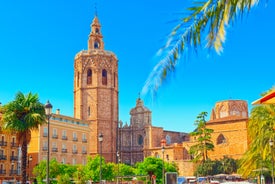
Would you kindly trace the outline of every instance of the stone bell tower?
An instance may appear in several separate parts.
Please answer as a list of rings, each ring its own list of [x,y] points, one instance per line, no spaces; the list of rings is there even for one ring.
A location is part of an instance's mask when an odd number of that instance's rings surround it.
[[[92,156],[100,153],[100,144],[98,140],[98,136],[101,132],[103,134],[102,153],[106,160],[107,161],[116,162],[116,152],[117,144],[116,146],[118,119],[118,60],[115,54],[109,51],[104,50],[103,36],[101,32],[101,26],[97,16],[95,16],[92,22],[88,42],[88,50],[83,50],[76,54],[74,65],[74,117],[80,119],[90,121],[89,129],[90,127],[89,143],[89,152]]]

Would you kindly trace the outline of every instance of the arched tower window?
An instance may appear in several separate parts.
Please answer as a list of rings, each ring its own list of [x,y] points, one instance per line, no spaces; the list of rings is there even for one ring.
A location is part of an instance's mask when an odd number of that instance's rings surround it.
[[[102,71],[102,83],[103,85],[107,85],[107,72],[104,68]]]
[[[88,116],[90,116],[91,115],[90,106],[88,108]]]
[[[88,69],[87,74],[87,84],[92,84],[92,70],[90,69]]]
[[[77,72],[77,87],[79,87],[79,76],[80,76],[79,72]]]
[[[100,42],[96,41],[94,43],[94,49],[98,49],[99,47],[99,43]]]
[[[221,144],[226,143],[226,139],[223,134],[220,134],[217,139],[217,144]]]
[[[95,31],[96,34],[99,34],[99,28],[96,28]]]

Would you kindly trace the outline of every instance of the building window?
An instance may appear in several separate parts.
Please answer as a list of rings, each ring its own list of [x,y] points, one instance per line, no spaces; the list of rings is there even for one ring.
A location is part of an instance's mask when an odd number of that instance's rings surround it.
[[[42,147],[43,151],[47,151],[48,150],[48,146],[47,141],[43,141],[43,149]]]
[[[92,84],[92,70],[90,69],[88,69],[87,74],[87,84]]]
[[[220,134],[217,139],[217,144],[222,144],[226,143],[226,139],[223,134]]]
[[[66,164],[66,158],[62,157],[62,164]]]
[[[72,160],[72,165],[76,165],[76,159],[74,157]]]
[[[141,145],[143,144],[143,137],[144,136],[140,135],[138,137],[138,144]]]
[[[99,28],[96,28],[95,31],[96,34],[99,34]]]
[[[62,133],[62,140],[67,140],[66,130],[63,130]]]
[[[55,129],[54,127],[53,132],[52,138],[58,138],[57,131],[56,127]]]
[[[86,165],[86,159],[84,157],[82,160],[82,165]]]
[[[102,85],[107,85],[107,72],[104,68],[102,71]]]
[[[43,137],[47,137],[48,135],[48,129],[49,128],[45,127],[43,129]]]
[[[78,140],[77,137],[77,133],[75,132],[73,132],[73,141],[77,141]]]
[[[97,49],[99,48],[99,43],[100,42],[96,41],[94,43],[94,48]]]
[[[168,145],[171,144],[171,137],[168,135],[166,135],[166,142]]]
[[[92,115],[91,114],[90,109],[90,105],[88,108],[88,116]]]
[[[86,134],[84,132],[82,135],[82,142],[87,142]]]
[[[114,80],[113,78],[114,83],[114,87],[116,87],[116,74],[114,72]]]
[[[77,87],[79,87],[79,81],[80,79],[79,80],[80,76],[79,78],[80,75],[78,71],[77,73]]]

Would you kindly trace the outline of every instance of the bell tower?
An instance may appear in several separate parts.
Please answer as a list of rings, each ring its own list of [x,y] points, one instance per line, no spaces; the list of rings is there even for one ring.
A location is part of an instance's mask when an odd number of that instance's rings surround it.
[[[101,132],[103,134],[102,153],[106,161],[115,162],[116,160],[116,143],[118,120],[118,60],[115,54],[109,51],[104,50],[103,36],[101,32],[101,26],[97,16],[95,16],[91,25],[91,31],[88,40],[88,50],[83,50],[76,54],[74,64],[74,117],[84,120],[89,121],[90,134],[89,137],[90,144],[89,145],[89,152],[92,156],[100,153],[100,144],[98,140],[98,136]]]

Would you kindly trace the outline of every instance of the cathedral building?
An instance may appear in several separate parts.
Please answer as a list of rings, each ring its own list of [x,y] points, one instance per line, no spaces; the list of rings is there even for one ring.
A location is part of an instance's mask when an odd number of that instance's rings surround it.
[[[56,159],[59,163],[73,164],[81,164],[85,165],[87,161],[87,156],[94,156],[101,153],[107,162],[123,163],[131,165],[143,161],[145,157],[151,156],[163,159],[167,162],[172,162],[176,163],[179,169],[179,175],[184,176],[193,175],[194,165],[191,161],[191,157],[188,153],[190,146],[196,144],[196,137],[190,137],[188,133],[165,130],[161,127],[154,126],[152,122],[152,113],[144,104],[141,98],[136,99],[136,105],[130,111],[130,124],[119,122],[118,82],[118,60],[115,54],[109,51],[104,50],[103,36],[101,30],[101,25],[97,16],[95,16],[91,25],[91,30],[88,39],[88,49],[78,52],[74,59],[74,116],[72,117],[62,115],[59,110],[52,114],[50,121],[50,127],[49,131],[47,124],[41,125],[38,131],[33,131],[31,135],[31,141],[28,147],[29,160],[28,171],[28,176],[33,177],[31,172],[34,166],[43,160],[47,160],[47,154],[49,151],[50,159]],[[238,159],[247,150],[248,144],[247,130],[248,116],[247,102],[241,100],[226,100],[217,103],[212,111],[210,119],[207,123],[207,128],[213,129],[212,139],[214,143],[215,149],[208,154],[211,159],[218,159],[226,156]],[[14,135],[10,137],[1,133],[2,141],[0,148],[0,180],[4,178],[9,180],[20,177],[20,150],[16,144]],[[103,136],[103,143],[101,144],[98,138],[101,133]],[[8,169],[14,175],[8,175]],[[50,147],[46,146],[49,139]]]

